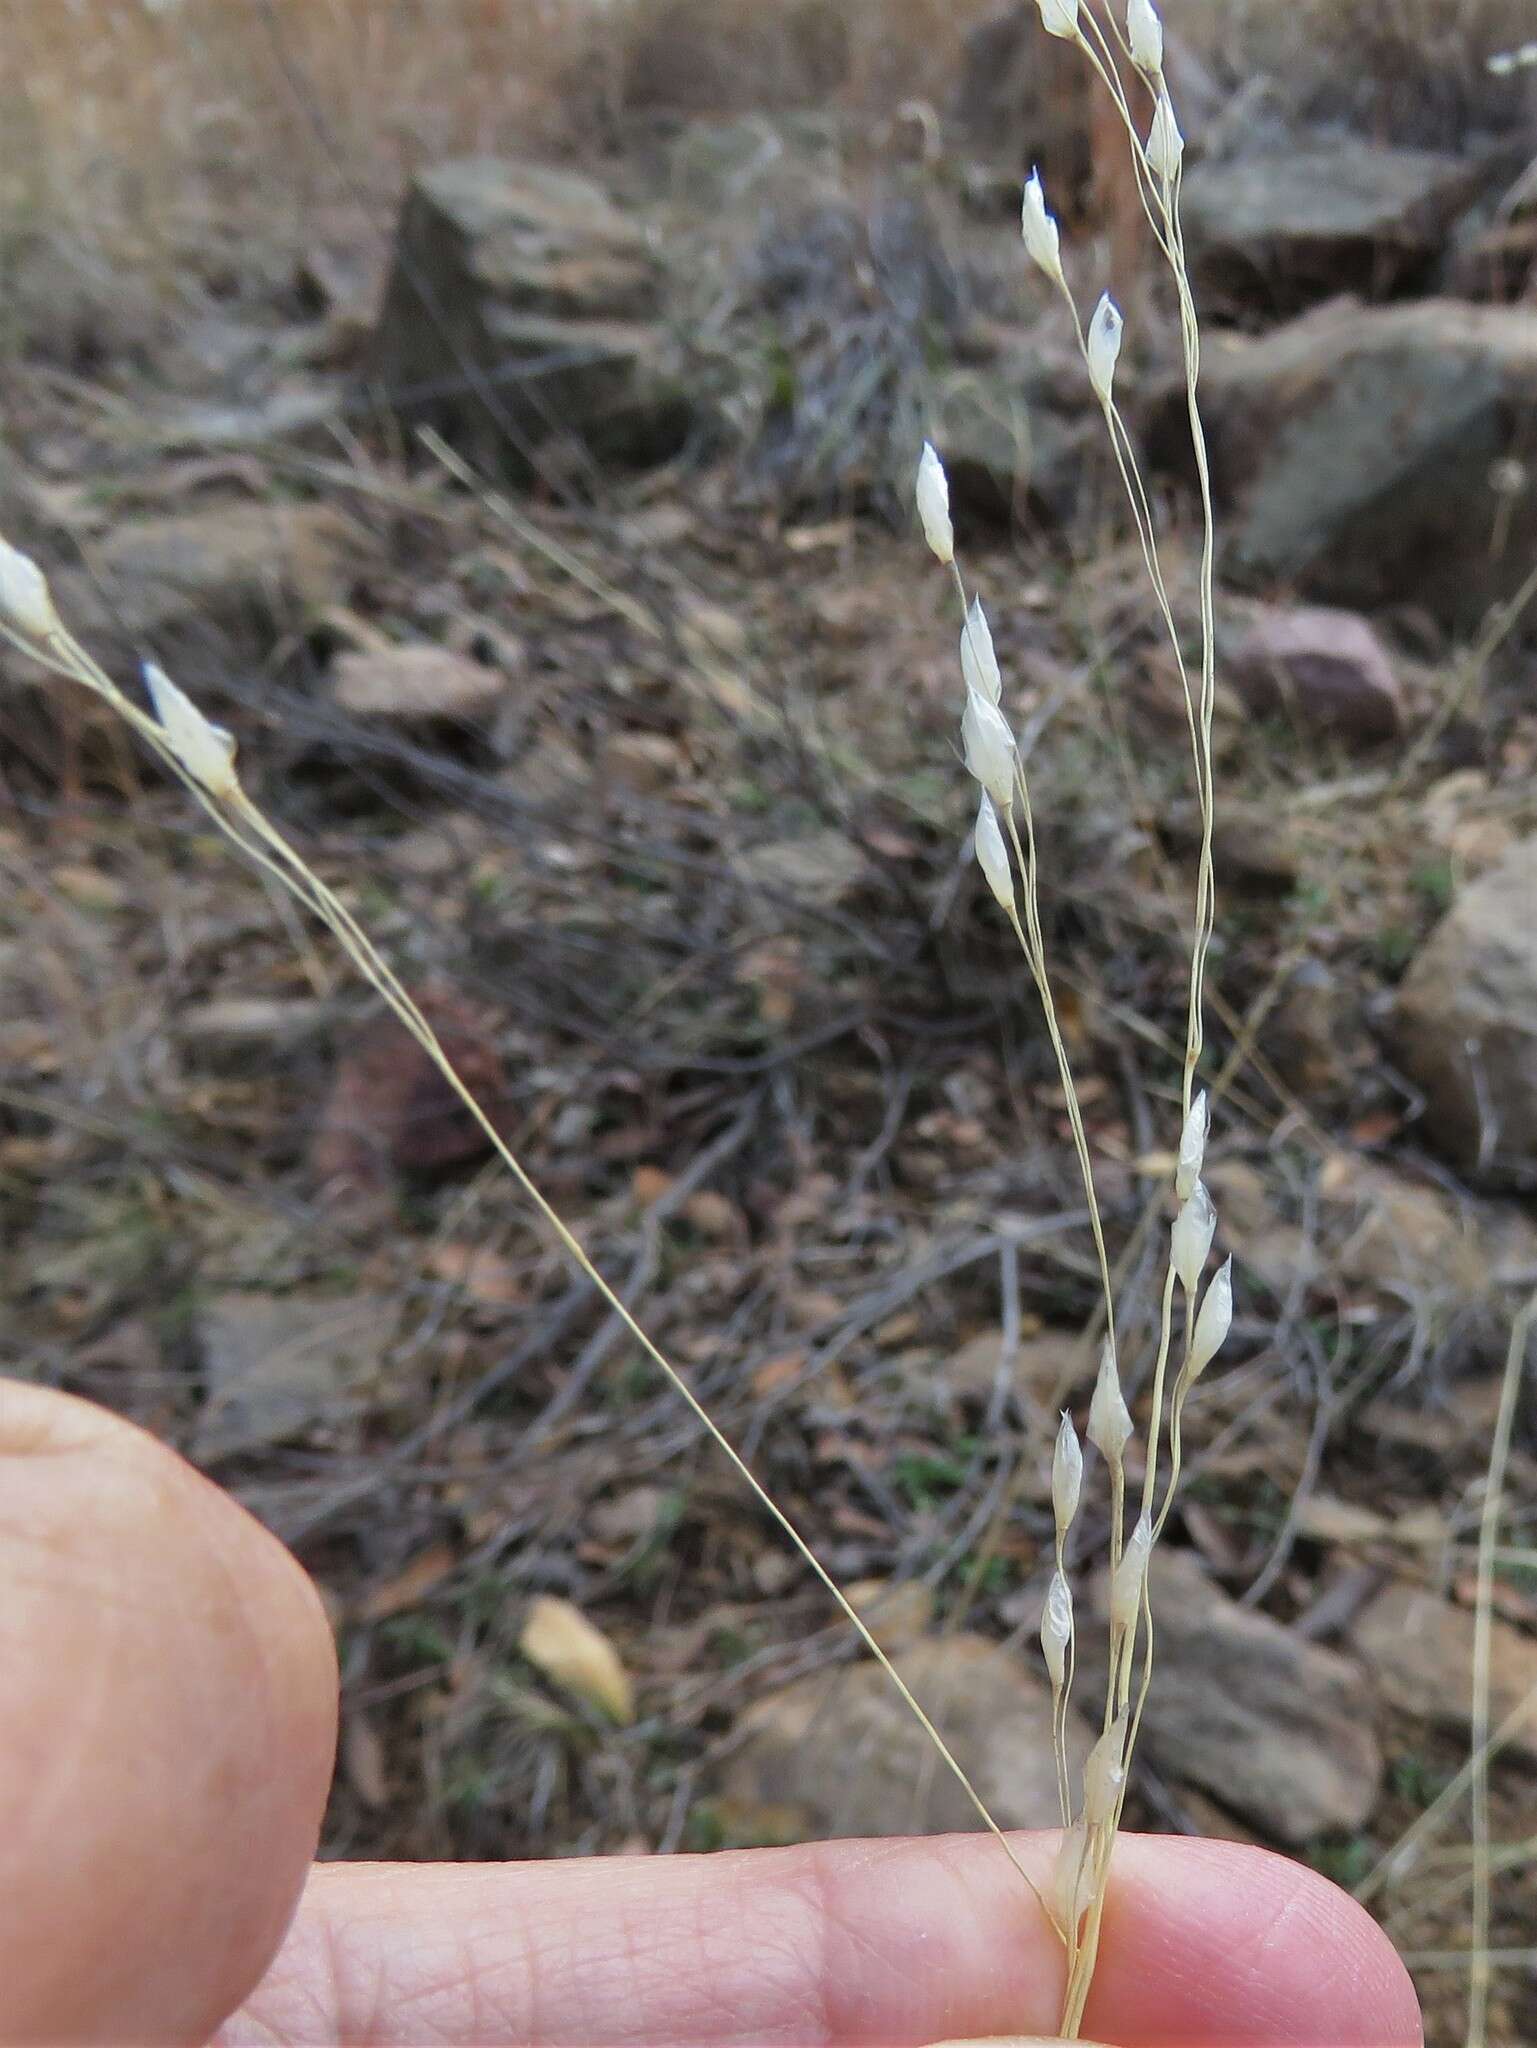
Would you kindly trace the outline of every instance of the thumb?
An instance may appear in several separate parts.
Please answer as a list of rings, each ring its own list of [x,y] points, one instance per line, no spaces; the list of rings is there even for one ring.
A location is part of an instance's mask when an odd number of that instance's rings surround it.
[[[202,2042],[257,1981],[279,1943],[315,1847],[334,1746],[336,1682],[331,1636],[312,1586],[283,1548],[236,1505],[144,1432],[78,1399],[0,1380],[0,1897],[0,2042]]]

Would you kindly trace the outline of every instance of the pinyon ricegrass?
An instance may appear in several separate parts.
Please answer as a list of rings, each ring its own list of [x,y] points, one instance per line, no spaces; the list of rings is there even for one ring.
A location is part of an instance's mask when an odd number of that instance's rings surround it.
[[[1003,707],[1003,680],[982,598],[968,592],[956,554],[945,468],[927,443],[917,469],[916,507],[928,547],[951,574],[960,610],[961,751],[980,792],[974,835],[976,859],[1022,950],[1054,1053],[1087,1202],[1099,1278],[1102,1345],[1083,1430],[1107,1470],[1110,1500],[1108,1678],[1096,1738],[1077,1784],[1069,1761],[1068,1718],[1079,1645],[1068,1546],[1084,1487],[1085,1457],[1072,1413],[1063,1413],[1050,1474],[1056,1543],[1040,1635],[1051,1692],[1062,1838],[1054,1872],[1042,1896],[928,1716],[818,1556],[588,1257],[457,1071],[429,1022],[361,925],[241,785],[232,735],[210,722],[162,669],[145,665],[149,711],[121,690],[61,621],[41,569],[0,541],[0,633],[29,656],[102,698],[166,765],[240,853],[320,921],[432,1061],[564,1251],[683,1400],[818,1579],[901,1696],[1055,1925],[1068,1957],[1061,2034],[1077,2038],[1093,1977],[1128,1773],[1154,1665],[1148,1563],[1176,1496],[1186,1401],[1227,1338],[1234,1303],[1230,1260],[1206,1280],[1218,1219],[1201,1175],[1210,1119],[1209,1098],[1195,1086],[1203,1050],[1203,985],[1213,926],[1213,532],[1210,481],[1197,398],[1200,341],[1180,222],[1182,138],[1163,72],[1163,29],[1151,0],[1129,0],[1124,27],[1068,0],[1038,0],[1044,31],[1077,47],[1124,127],[1147,227],[1173,281],[1202,511],[1198,674],[1190,671],[1162,569],[1151,504],[1114,391],[1125,325],[1108,292],[1084,324],[1063,265],[1059,230],[1037,172],[1023,189],[1022,246],[1065,304],[1109,440],[1181,684],[1202,830],[1193,912],[1172,1225],[1149,1390],[1140,1493],[1127,1504],[1127,1453],[1134,1434],[1117,1345],[1117,1306],[1084,1120],[1061,1028],[1043,936],[1036,826],[1028,771]]]

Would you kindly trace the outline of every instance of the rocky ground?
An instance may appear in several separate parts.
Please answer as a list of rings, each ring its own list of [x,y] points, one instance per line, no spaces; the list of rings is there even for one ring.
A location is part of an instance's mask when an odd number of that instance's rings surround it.
[[[1144,1362],[1154,1323],[1197,832],[1172,669],[1058,317],[1022,277],[1007,157],[817,112],[674,120],[601,170],[462,158],[419,175],[387,234],[341,203],[179,323],[116,332],[106,306],[88,360],[24,347],[7,368],[6,528],[53,569],[62,607],[108,662],[147,648],[236,729],[251,783],[385,947],[533,1172],[863,1607],[1005,1822],[1048,1822],[1055,1805],[1034,1640],[1051,1555],[1046,1460],[1057,1404],[1083,1376],[1095,1278],[1050,1050],[966,849],[950,606],[901,508],[917,438],[932,431],[952,471],[968,569],[985,591],[1041,814],[1049,938],[1125,1301],[1122,1353]],[[1160,1665],[1143,1737],[1138,1820],[1270,1841],[1361,1887],[1418,1966],[1435,2039],[1458,2037],[1469,1878],[1466,1804],[1436,1805],[1467,1752],[1476,1522],[1512,1312],[1537,1280],[1537,716],[1532,665],[1537,196],[1510,128],[1401,147],[1321,123],[1265,157],[1263,127],[1208,149],[1186,186],[1192,268],[1209,317],[1203,382],[1223,524],[1217,934],[1207,1072],[1220,1101],[1209,1179],[1241,1280],[1232,1361],[1193,1408],[1190,1468],[1155,1591]],[[315,1571],[336,1616],[346,1696],[332,1853],[484,1856],[691,1847],[969,1823],[915,1731],[707,1444],[543,1241],[430,1071],[343,971],[90,711],[10,663],[5,690],[0,1167],[13,1362],[139,1416],[253,1505]],[[1125,389],[1170,534],[1170,582],[1187,618],[1198,566],[1167,309],[1151,276],[1132,280]],[[1537,2033],[1527,1846],[1537,1828],[1537,1721],[1525,1722],[1494,1764],[1497,1888],[1497,2039]],[[1537,1690],[1537,1421],[1519,1416],[1495,1594],[1494,1722]],[[1069,259],[1088,299],[1104,261],[1087,229]],[[1102,1504],[1082,1536],[1087,1579],[1105,1547]]]

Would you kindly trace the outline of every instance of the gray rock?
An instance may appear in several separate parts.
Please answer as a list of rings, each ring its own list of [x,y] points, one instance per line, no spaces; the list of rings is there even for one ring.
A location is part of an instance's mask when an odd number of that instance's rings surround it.
[[[204,1307],[197,1322],[206,1396],[191,1440],[194,1457],[210,1460],[335,1430],[360,1412],[370,1390],[378,1385],[399,1327],[399,1303],[364,1294],[338,1299],[232,1292],[217,1296]]]
[[[831,909],[856,891],[866,872],[865,858],[844,833],[835,828],[824,828],[796,838],[777,840],[741,850],[732,861],[737,873],[750,883],[805,905]]]
[[[333,693],[338,709],[367,722],[411,728],[443,722],[475,721],[488,717],[503,698],[507,681],[499,671],[438,645],[421,644],[339,654],[333,670]]]
[[[1460,1731],[1471,1725],[1475,1613],[1424,1589],[1396,1583],[1385,1588],[1356,1620],[1353,1642],[1386,1699],[1402,1711]],[[1497,1616],[1491,1622],[1490,1691],[1491,1727],[1497,1727],[1524,1701],[1537,1694],[1537,1642]],[[1537,1707],[1537,1702],[1510,1740],[1514,1751],[1537,1763]]]
[[[186,513],[126,521],[115,527],[91,553],[91,574],[70,570],[54,579],[60,613],[99,658],[114,659],[147,647],[169,660],[180,645],[210,641],[261,659],[279,638],[312,623],[328,606],[344,602],[368,551],[367,537],[343,516],[322,505],[233,500],[211,503]]]
[[[1151,1585],[1156,1661],[1139,1744],[1161,1771],[1210,1793],[1277,1840],[1298,1846],[1329,1830],[1360,1828],[1377,1802],[1381,1760],[1370,1726],[1369,1692],[1355,1666],[1331,1651],[1301,1639],[1262,1613],[1242,1608],[1215,1586],[1189,1552],[1155,1551]]]
[[[419,174],[410,189],[398,227],[394,264],[369,356],[369,372],[390,403],[413,419],[430,421],[478,460],[501,471],[526,469],[532,461],[569,467],[587,455],[643,463],[675,454],[688,427],[689,408],[681,381],[667,365],[661,268],[642,228],[622,214],[596,184],[574,173],[483,157],[445,163]]]
[[[1400,732],[1404,719],[1403,693],[1390,657],[1370,623],[1358,614],[1327,607],[1272,608],[1257,614],[1239,643],[1225,656],[1224,674],[1253,711],[1289,715],[1301,728],[1367,744],[1389,740]]]
[[[925,426],[945,464],[956,512],[994,523],[1029,514],[1061,528],[1072,524],[1094,487],[1112,473],[1101,421],[1080,390],[1065,404],[1058,380],[1042,370],[1037,356],[1005,352],[994,361],[953,366],[938,373],[925,400]]]
[[[1413,962],[1399,990],[1395,1018],[1399,1056],[1407,1072],[1426,1094],[1425,1126],[1438,1146],[1471,1178],[1490,1185],[1537,1188],[1537,840],[1536,836],[1519,843],[1500,864],[1461,891]]]
[[[722,1790],[735,1807],[779,1810],[805,1839],[974,1830],[981,1824],[973,1807],[881,1670],[871,1662],[810,1676],[751,1706],[739,1725],[742,1742],[727,1770]],[[1051,1701],[1044,1679],[1022,1657],[987,1639],[964,1634],[912,1644],[897,1659],[902,1675],[942,1732],[995,1818],[1004,1827],[1038,1828],[1059,1825],[1051,1736]],[[1087,1738],[1075,1716],[1070,1745],[1077,1765],[1087,1752]]]
[[[1344,291],[1372,299],[1395,294],[1427,274],[1447,242],[1453,222],[1478,183],[1478,173],[1464,158],[1340,138],[1290,146],[1274,154],[1193,165],[1182,183],[1182,207],[1193,280],[1202,308],[1220,307],[1274,316],[1288,314]]]
[[[1451,624],[1481,621],[1525,576],[1537,541],[1537,480],[1523,459],[1537,397],[1537,322],[1521,309],[1434,300],[1382,309],[1333,304],[1256,339],[1213,335],[1204,350],[1201,389],[1225,534],[1225,568],[1234,580],[1362,609],[1400,601],[1426,607]],[[1154,461],[1188,463],[1183,388],[1158,406],[1149,427]]]
[[[684,125],[666,147],[663,180],[669,198],[692,207],[711,209],[775,201],[839,184],[844,144],[837,121],[826,113],[798,112],[774,116],[754,112],[723,120],[695,120]]]

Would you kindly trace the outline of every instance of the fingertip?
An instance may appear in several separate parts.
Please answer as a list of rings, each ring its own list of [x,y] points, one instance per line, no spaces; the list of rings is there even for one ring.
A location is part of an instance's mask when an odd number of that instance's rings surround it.
[[[314,1850],[335,1741],[335,1664],[330,1632],[306,1575],[267,1531],[154,1438],[118,1417],[54,1391],[0,1381],[0,1566],[9,1594],[0,1617],[0,1872],[8,1895],[26,1906],[0,1923],[0,2039],[202,2040],[260,1976],[281,1938]]]
[[[1098,1975],[1088,2006],[1087,2024],[1112,2041],[1133,2030],[1138,2041],[1233,2041],[1234,2014],[1242,2014],[1244,2048],[1325,2041],[1333,2048],[1420,2048],[1423,2033],[1418,2001],[1407,1971],[1388,1939],[1364,1908],[1319,1872],[1271,1851],[1225,1842],[1126,1836],[1117,1844]],[[1158,1981],[1161,2033],[1146,2032],[1149,1979]]]

